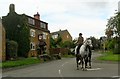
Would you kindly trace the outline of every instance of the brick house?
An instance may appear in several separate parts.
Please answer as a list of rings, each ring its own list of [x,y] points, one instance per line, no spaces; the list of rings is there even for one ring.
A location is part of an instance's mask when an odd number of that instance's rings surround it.
[[[4,27],[2,25],[2,21],[0,17],[0,61],[4,61],[6,56],[4,55],[6,55],[5,50],[6,52],[6,36],[5,33],[6,35]]]
[[[40,17],[39,13],[35,14],[34,17],[29,16],[25,14],[17,14],[15,11],[15,5],[14,4],[10,4],[9,8],[9,12],[7,16],[4,16],[1,18],[5,20],[3,21],[8,20],[11,22],[14,22],[12,21],[11,21],[8,19],[5,18],[9,17],[10,13],[12,15],[13,12],[15,15],[16,16],[11,16],[16,19],[13,20],[19,20],[17,19],[16,18],[17,17],[19,17],[21,19],[22,18],[26,18],[22,20],[22,22],[25,22],[23,23],[22,24],[24,24],[26,28],[29,28],[29,34],[30,32],[29,36],[30,42],[29,46],[30,44],[30,49],[28,55],[29,57],[33,56],[37,56],[37,49],[36,51],[39,40],[38,42],[38,35],[42,33],[43,35],[43,37],[47,45],[46,49],[47,47],[47,51],[49,54],[50,40],[49,42],[50,31],[48,29],[48,23],[41,20]],[[18,22],[17,23],[15,27],[15,28],[19,29],[17,28],[21,28],[22,27],[18,24],[21,24],[21,23],[21,21],[16,21]]]
[[[53,39],[57,39],[59,35],[62,39],[62,42],[68,41],[72,41],[72,37],[68,31],[69,30],[58,30],[60,31],[52,32],[51,35]]]
[[[38,13],[33,16],[35,17],[31,17],[27,15],[25,15],[28,19],[28,23],[30,30],[30,47],[31,49],[29,53],[29,56],[36,56],[37,54],[37,50],[36,52],[37,45],[39,41],[38,40],[38,35],[42,33],[43,34],[43,38],[47,44],[47,52],[49,52],[50,44],[49,38],[50,34],[50,31],[48,29],[48,23],[40,20],[40,16],[38,12],[36,12]]]

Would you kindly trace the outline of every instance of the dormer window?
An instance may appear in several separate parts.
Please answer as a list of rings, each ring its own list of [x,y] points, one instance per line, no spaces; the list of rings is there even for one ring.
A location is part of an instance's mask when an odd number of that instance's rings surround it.
[[[42,22],[40,22],[41,28],[46,29],[46,24]]]
[[[35,25],[35,20],[31,18],[28,18],[28,23],[34,25]]]

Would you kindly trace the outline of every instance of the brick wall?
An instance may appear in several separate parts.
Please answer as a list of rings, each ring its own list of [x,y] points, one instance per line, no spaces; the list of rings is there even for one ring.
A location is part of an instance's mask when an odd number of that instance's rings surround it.
[[[6,52],[6,44],[5,40],[6,42],[5,33],[5,29],[3,28],[1,18],[0,21],[0,61],[5,61],[6,56],[4,55],[6,55],[5,50]]]

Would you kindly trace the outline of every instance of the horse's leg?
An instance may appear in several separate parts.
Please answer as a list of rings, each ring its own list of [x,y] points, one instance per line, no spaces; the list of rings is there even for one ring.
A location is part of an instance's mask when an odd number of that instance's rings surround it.
[[[81,58],[82,67],[81,68],[83,71],[84,67],[83,68],[84,64],[83,58]]]
[[[89,49],[89,56],[88,54],[89,59],[88,60],[89,64],[89,68],[91,68],[91,58],[92,52],[90,46]]]
[[[89,57],[89,68],[91,68],[91,54]]]
[[[88,58],[86,55],[85,60],[85,68],[87,68]]]
[[[79,70],[78,61],[79,61],[78,56],[77,54],[76,56],[76,60],[77,66],[77,70]]]

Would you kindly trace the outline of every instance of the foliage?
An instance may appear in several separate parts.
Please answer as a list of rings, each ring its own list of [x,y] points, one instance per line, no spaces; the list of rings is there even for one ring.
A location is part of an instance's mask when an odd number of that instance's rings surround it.
[[[60,45],[62,42],[62,38],[63,37],[59,36],[58,37],[55,43],[56,43],[57,46],[60,47]]]
[[[106,35],[109,37],[113,36],[113,34],[114,34],[119,37],[120,37],[120,13],[119,13],[115,16],[110,18],[108,21],[106,32]]]
[[[30,48],[30,44],[29,33],[29,29],[27,25],[27,20],[24,15],[19,15],[15,12],[11,12],[9,13],[8,14],[8,15],[3,17],[2,21],[6,31],[6,37],[7,39],[16,41],[18,44],[18,56],[24,56],[24,58],[27,54]]]
[[[23,59],[22,59],[14,61],[8,61],[2,62],[2,68],[8,68],[20,66],[33,64],[38,63],[40,63],[40,60],[37,58],[25,58]]]
[[[21,23],[20,27],[21,26],[20,30],[21,28],[19,35],[18,44],[19,42],[19,48],[18,55],[20,56],[27,57],[28,55],[28,53],[30,49],[30,39],[29,35],[30,33],[29,26],[27,24],[27,18],[24,16],[22,16],[20,22],[21,20],[20,24]]]
[[[115,41],[116,39],[115,43],[114,43],[115,42],[111,43],[110,47],[113,43],[114,44],[115,50],[114,48],[114,53],[120,53],[119,51],[120,51],[119,47],[120,49],[120,12],[118,13],[116,13],[116,15],[112,17],[108,20],[108,22],[106,30],[106,34],[110,40],[112,38],[110,37],[115,37],[116,38]],[[113,32],[113,34],[111,33],[110,35],[110,32]],[[109,34],[108,35],[108,33],[109,33]]]
[[[16,42],[12,40],[11,41],[7,41],[6,48],[6,54],[9,60],[9,58],[16,58],[17,56],[18,45],[17,42]]]
[[[57,47],[55,41],[51,36],[50,38],[50,48],[56,48]]]
[[[50,46],[51,48],[55,48],[60,47],[60,46],[62,42],[62,39],[59,35],[57,39],[52,39],[54,38],[50,37]]]
[[[99,39],[97,39],[94,37],[90,37],[90,38],[92,41],[93,49],[99,49],[100,48],[100,44]]]
[[[119,56],[120,58],[120,55],[118,54],[112,54],[114,53],[110,51],[108,52],[101,52],[103,55],[97,58],[100,60],[111,61],[120,61]]]
[[[75,48],[75,46],[74,42],[69,41],[65,41],[65,42],[61,44],[61,47],[66,48]]]
[[[115,41],[114,39],[110,40],[109,40],[107,45],[108,49],[114,49]]]

